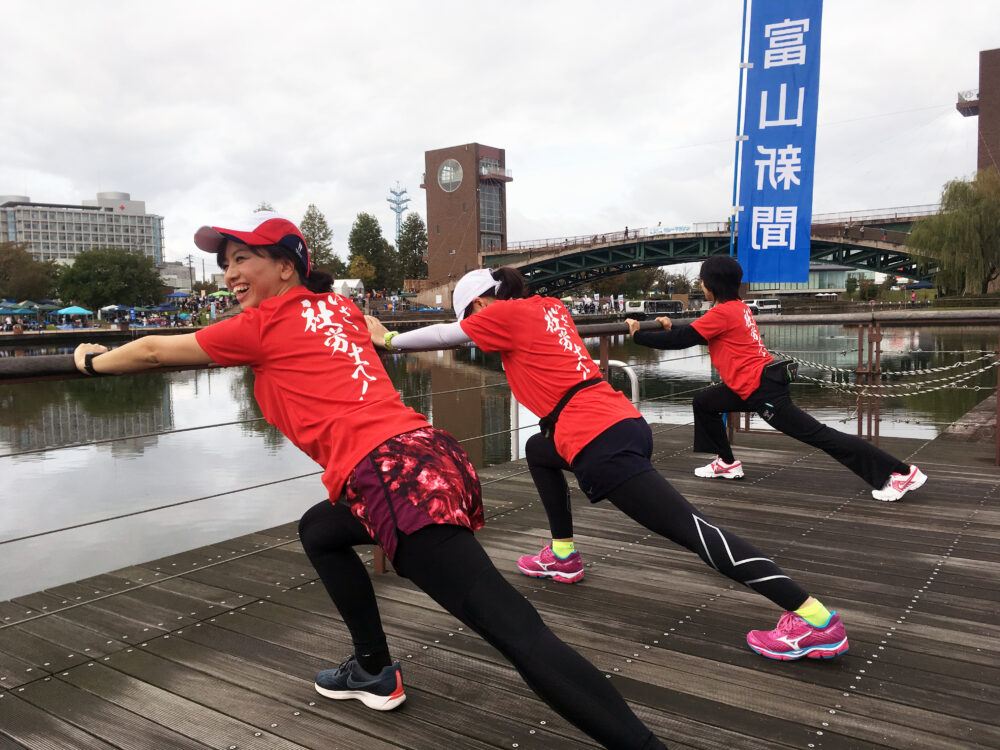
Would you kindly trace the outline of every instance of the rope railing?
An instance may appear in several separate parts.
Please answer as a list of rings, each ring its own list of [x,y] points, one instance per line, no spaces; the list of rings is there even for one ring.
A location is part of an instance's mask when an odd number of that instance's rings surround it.
[[[965,355],[978,354],[975,358],[938,367],[894,374],[922,376],[966,368],[990,359],[994,361],[970,372],[960,372],[950,377],[938,378],[912,383],[874,383],[864,384],[836,383],[799,374],[800,380],[855,396],[873,396],[883,398],[918,395],[945,389],[979,390],[993,390],[994,386],[960,385],[1000,365],[996,351],[969,350],[952,352]],[[187,499],[75,524],[1,540],[0,545],[4,545],[159,511],[319,475],[322,471],[315,471],[240,488]],[[262,417],[95,440],[87,443],[74,443],[0,455],[4,458],[65,448],[76,448],[144,437],[154,437],[235,425],[253,424],[263,421]],[[49,363],[31,368],[37,373],[68,376],[67,365],[75,372],[71,355],[44,355],[36,359],[49,359]],[[510,389],[506,380],[480,385],[405,395],[404,400],[423,399],[500,387]],[[709,382],[688,389],[641,399],[641,403],[688,402],[690,394],[698,393],[716,384]],[[789,356],[792,352],[771,351],[775,357],[787,357],[805,366],[836,373],[855,374],[855,370],[835,367]],[[581,334],[606,336],[622,333],[623,323],[581,326]],[[538,425],[530,424],[464,438],[458,442],[466,443],[506,434],[510,435],[526,429],[535,429]],[[673,358],[668,361],[705,357],[703,352]],[[641,323],[640,328],[651,330],[660,327],[654,321]],[[174,369],[206,369],[202,368],[168,368]]]

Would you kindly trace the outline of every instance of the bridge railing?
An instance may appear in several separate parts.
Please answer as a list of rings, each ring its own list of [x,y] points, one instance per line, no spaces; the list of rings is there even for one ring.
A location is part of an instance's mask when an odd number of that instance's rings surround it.
[[[616,244],[633,240],[663,236],[729,232],[730,221],[715,222],[704,222],[671,226],[662,226],[627,228],[621,231],[513,242],[507,244],[506,253],[515,253],[543,249],[555,251],[560,250],[571,250],[607,244]],[[882,240],[896,244],[904,244],[906,232],[887,230],[884,239],[876,229],[871,237],[866,237],[863,230],[859,230],[860,225],[881,222],[896,222],[939,213],[940,204],[925,204],[921,205],[853,211],[812,215],[812,226],[832,225],[842,230],[846,224],[852,233],[843,236],[853,239]],[[491,251],[489,255],[500,255],[499,251]],[[814,229],[813,234],[824,234]]]
[[[935,215],[940,212],[940,204],[926,204],[920,205],[879,209],[860,210],[844,212],[823,214],[814,214],[812,218],[813,225],[822,224],[851,224],[861,222],[900,221],[923,216]]]

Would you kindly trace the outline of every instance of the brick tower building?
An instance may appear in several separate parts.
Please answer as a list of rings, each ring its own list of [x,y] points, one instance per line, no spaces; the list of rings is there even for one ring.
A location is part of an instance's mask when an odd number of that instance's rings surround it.
[[[426,190],[428,247],[428,284],[434,286],[452,284],[468,271],[480,267],[480,253],[504,250],[507,242],[505,186],[513,179],[505,166],[505,150],[473,143],[425,152],[425,172],[422,187]]]

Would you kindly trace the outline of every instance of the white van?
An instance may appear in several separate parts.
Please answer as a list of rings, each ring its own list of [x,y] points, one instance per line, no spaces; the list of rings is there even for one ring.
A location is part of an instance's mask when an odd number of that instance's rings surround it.
[[[743,301],[749,306],[762,314],[779,314],[781,311],[781,303],[779,299],[775,298],[759,298],[761,299],[747,300]]]
[[[679,314],[684,311],[684,305],[682,301],[678,300],[625,300],[625,314],[637,314],[642,313],[656,315],[662,315]]]

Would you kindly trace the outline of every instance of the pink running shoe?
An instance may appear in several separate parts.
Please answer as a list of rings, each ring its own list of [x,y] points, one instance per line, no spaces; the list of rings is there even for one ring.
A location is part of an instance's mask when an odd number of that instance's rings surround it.
[[[753,651],[767,658],[779,660],[796,660],[804,657],[815,658],[831,658],[848,651],[849,646],[845,630],[838,615],[833,612],[826,626],[819,628],[811,625],[793,612],[789,611],[783,614],[773,631],[750,631],[747,636],[747,643]]]
[[[700,478],[708,478],[742,479],[744,475],[741,462],[736,460],[731,464],[727,464],[718,456],[715,460],[705,466],[696,468],[693,473]]]
[[[576,550],[565,559],[557,557],[552,551],[551,545],[547,545],[539,554],[521,556],[518,561],[518,568],[521,573],[531,577],[550,578],[557,582],[564,583],[575,583],[581,581],[584,576],[584,569],[580,555]]]
[[[916,465],[911,465],[909,473],[905,474],[893,473],[882,489],[872,491],[872,495],[875,499],[887,502],[892,502],[901,499],[906,492],[918,489],[926,482],[927,477]]]

